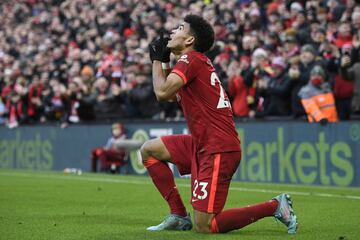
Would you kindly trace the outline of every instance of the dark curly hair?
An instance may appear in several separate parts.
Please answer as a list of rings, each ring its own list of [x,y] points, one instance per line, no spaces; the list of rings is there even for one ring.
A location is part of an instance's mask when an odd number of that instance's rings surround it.
[[[213,46],[214,40],[214,31],[212,27],[209,22],[208,22],[203,18],[199,16],[190,14],[190,15],[185,16],[184,21],[190,25],[190,32],[195,38],[194,48],[195,50],[203,53],[207,51]]]

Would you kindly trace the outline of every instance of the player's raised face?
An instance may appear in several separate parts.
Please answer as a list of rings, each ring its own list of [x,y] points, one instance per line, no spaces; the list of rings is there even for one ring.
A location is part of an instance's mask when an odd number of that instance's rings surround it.
[[[170,39],[167,46],[168,47],[174,52],[175,51],[181,51],[186,48],[194,44],[195,37],[191,35],[190,30],[190,26],[187,22],[182,22],[177,28],[173,29],[171,35],[170,34]]]

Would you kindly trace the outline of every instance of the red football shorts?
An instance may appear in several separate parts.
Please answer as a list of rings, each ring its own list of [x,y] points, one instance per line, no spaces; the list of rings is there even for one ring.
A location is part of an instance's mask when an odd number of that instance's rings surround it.
[[[171,161],[176,165],[181,175],[190,174],[191,172],[191,192],[192,194],[191,203],[194,209],[202,212],[211,213],[217,213],[221,212],[225,204],[231,179],[238,167],[241,159],[241,152],[206,153],[200,153],[196,152],[196,148],[191,135],[173,135],[161,137],[163,142],[170,154],[172,159]]]

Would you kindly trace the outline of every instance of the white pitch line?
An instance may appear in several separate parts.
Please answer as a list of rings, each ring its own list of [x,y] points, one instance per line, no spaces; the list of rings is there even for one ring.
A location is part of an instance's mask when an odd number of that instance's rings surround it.
[[[66,175],[62,176],[44,175],[35,175],[23,173],[1,173],[0,171],[0,175],[8,176],[31,177],[51,179],[66,180],[77,180],[81,181],[100,182],[117,183],[121,183],[141,185],[153,185],[149,177],[149,181],[127,180],[122,179],[102,178],[95,178],[80,176],[76,176]],[[348,195],[333,194],[327,193],[305,192],[297,191],[287,191],[287,193],[293,195],[318,197],[333,198],[344,198],[349,199],[360,200],[360,196]],[[235,191],[247,192],[266,193],[273,193],[277,194],[281,191],[278,190],[264,189],[249,188],[237,187],[230,187],[230,190]],[[179,183],[177,186],[190,188],[190,185],[188,184]]]

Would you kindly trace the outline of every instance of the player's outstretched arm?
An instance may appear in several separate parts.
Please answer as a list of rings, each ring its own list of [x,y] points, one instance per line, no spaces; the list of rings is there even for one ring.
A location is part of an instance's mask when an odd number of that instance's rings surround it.
[[[177,74],[171,73],[166,78],[162,68],[162,65],[160,61],[155,60],[153,63],[153,68],[152,70],[154,91],[158,101],[163,101],[172,100],[177,91],[181,88],[184,84],[183,80]]]

